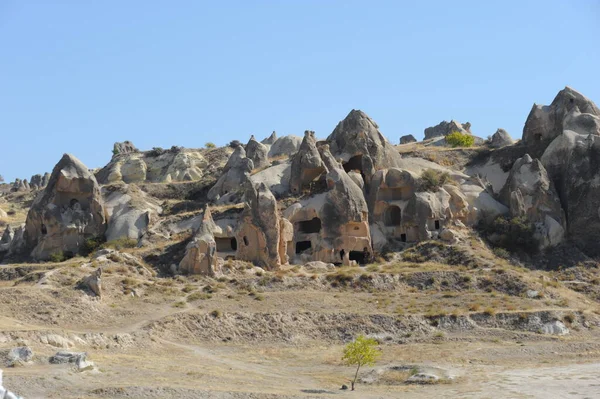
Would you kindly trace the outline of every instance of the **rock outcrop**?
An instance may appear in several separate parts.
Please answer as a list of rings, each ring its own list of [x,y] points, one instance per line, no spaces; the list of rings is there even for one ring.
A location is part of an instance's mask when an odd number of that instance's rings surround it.
[[[27,248],[32,249],[31,256],[36,259],[48,259],[51,254],[57,252],[76,254],[86,238],[99,236],[103,235],[106,229],[106,217],[99,186],[95,178],[81,161],[69,154],[65,154],[55,167],[49,180],[48,186],[37,196],[32,205],[27,216],[25,232]]]
[[[107,189],[103,189],[104,203],[109,220],[106,232],[106,240],[111,241],[123,238],[128,238],[137,240],[141,239],[162,212],[162,209],[157,202],[134,185],[124,185]]]
[[[410,135],[405,135],[401,137],[400,137],[399,145],[406,144],[416,142],[417,142],[416,138],[412,135],[408,134]]]
[[[197,229],[192,240],[186,247],[186,252],[184,257],[180,262],[178,268],[179,272],[185,274],[197,274],[209,276],[214,276],[220,272],[218,267],[217,250],[216,242],[214,237],[214,233],[217,228],[213,220],[209,209],[205,208],[202,219]]]
[[[245,195],[246,201],[244,209],[240,217],[236,232],[237,246],[236,259],[249,261],[267,270],[276,270],[283,264],[287,263],[287,243],[293,238],[285,236],[292,231],[287,226],[287,221],[280,216],[276,199],[264,183],[256,185],[249,182],[246,186],[246,191]]]
[[[267,145],[271,146],[272,145],[277,141],[277,135],[275,131],[273,131],[271,135],[268,137],[262,140],[261,143]]]
[[[255,140],[254,136],[252,136],[246,146],[246,156],[253,161],[254,168],[262,168],[270,164],[268,157],[269,148],[265,145]]]
[[[123,141],[125,142],[118,142],[114,143],[113,150],[113,156],[124,154],[139,152],[139,151],[132,142],[128,141]]]
[[[29,184],[31,189],[36,190],[42,189],[46,187],[48,183],[50,175],[49,173],[45,173],[44,175],[37,174],[32,176]]]
[[[98,269],[88,276],[82,279],[80,285],[83,287],[88,289],[98,297],[102,299],[102,284],[101,280],[102,272],[102,268],[98,268]]]
[[[303,187],[307,186],[326,171],[325,167],[318,150],[315,135],[313,131],[305,131],[304,137],[301,145],[298,151],[292,158],[290,181],[290,189],[293,194],[297,194],[302,192]]]
[[[328,263],[348,264],[352,261],[363,263],[368,262],[372,255],[371,240],[368,221],[368,208],[362,190],[335,159],[330,152],[328,145],[321,145],[318,150],[324,164],[327,169],[326,180],[327,191],[302,200],[286,209],[284,216],[293,224],[293,238],[288,246],[288,255],[297,262],[321,261]]]
[[[525,217],[536,226],[536,235],[540,243],[540,248],[558,245],[563,241],[566,224],[566,219],[558,196],[545,168],[538,159],[532,159],[528,154],[514,162],[508,179],[500,194],[502,201],[510,207],[511,217]]]
[[[302,139],[301,137],[293,135],[287,135],[279,138],[272,144],[269,150],[268,156],[269,158],[284,157],[282,156],[288,157],[296,153],[301,145]]]
[[[536,156],[540,155],[547,146],[565,130],[569,130],[581,134],[591,134],[600,135],[600,109],[590,100],[570,87],[564,87],[557,95],[549,106],[545,106],[534,104],[525,123],[522,140]]]
[[[488,145],[492,148],[499,148],[507,146],[514,144],[514,141],[508,133],[503,129],[499,128],[491,137]]]
[[[216,183],[208,193],[208,199],[212,201],[221,199],[223,202],[233,197],[240,192],[249,178],[249,174],[254,168],[254,164],[252,160],[247,158],[245,149],[240,145],[235,148],[223,169],[223,173]]]
[[[468,122],[463,124],[454,120],[450,121],[451,122],[443,121],[435,126],[424,129],[424,140],[426,140],[441,136],[446,136],[450,134],[455,131],[465,134],[471,134],[470,128],[471,124]]]
[[[168,150],[156,149],[144,152],[134,151],[134,147],[130,148],[123,143],[118,143],[114,145],[123,145],[115,149],[120,152],[114,154],[110,162],[96,173],[96,178],[100,184],[106,184],[123,182],[128,183],[155,182],[188,181],[199,180],[208,169],[215,166],[207,161],[204,155],[206,151],[219,151],[217,150],[199,150],[174,147]]]
[[[377,125],[370,117],[360,110],[352,110],[343,121],[339,122],[335,129],[327,139],[331,154],[342,161],[345,172],[357,170],[363,177],[367,188],[373,174],[379,169],[398,166],[401,158],[399,154],[380,132]]]

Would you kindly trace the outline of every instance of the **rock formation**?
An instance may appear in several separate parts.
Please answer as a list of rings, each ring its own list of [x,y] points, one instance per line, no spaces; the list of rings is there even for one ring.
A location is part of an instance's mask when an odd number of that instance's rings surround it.
[[[157,149],[144,152],[137,151],[133,145],[128,146],[123,143],[115,143],[115,150],[120,151],[114,154],[110,162],[96,173],[96,178],[100,184],[106,184],[123,182],[128,183],[186,181],[198,180],[203,176],[207,168],[211,167],[203,154],[205,150],[197,150],[174,147],[168,150]]]
[[[290,189],[293,194],[301,193],[303,188],[312,182],[326,171],[325,166],[318,151],[314,131],[305,131],[304,138],[298,151],[292,158],[290,181]]]
[[[93,292],[97,297],[102,298],[102,285],[101,280],[102,272],[102,268],[98,268],[98,269],[88,276],[84,278],[81,282],[81,286],[86,288]]]
[[[249,182],[246,186],[245,196],[246,200],[244,210],[240,216],[239,222],[236,233],[237,245],[236,259],[249,261],[260,267],[270,270],[278,269],[283,264],[287,263],[287,244],[292,238],[284,236],[292,230],[286,227],[288,222],[280,217],[276,199],[265,184],[255,185]]]
[[[399,144],[406,144],[410,143],[417,142],[416,138],[412,135],[408,134],[410,135],[405,135],[401,137],[400,138]]]
[[[214,233],[216,227],[209,209],[205,208],[201,222],[198,227],[191,242],[186,247],[186,252],[184,257],[180,262],[178,268],[179,272],[185,274],[197,274],[209,276],[214,276],[219,272],[217,258],[217,248]]]
[[[357,170],[361,174],[367,188],[373,174],[379,169],[398,166],[401,158],[399,154],[380,132],[376,123],[361,110],[352,110],[343,121],[338,124],[327,140],[330,146],[331,153],[337,159],[341,159],[345,171]]]
[[[269,150],[267,146],[255,140],[254,136],[252,136],[246,146],[246,156],[253,161],[254,168],[262,168],[270,164],[268,158],[268,154]]]
[[[273,131],[271,135],[261,141],[262,144],[269,145],[269,146],[274,144],[277,140],[277,135],[275,131]]]
[[[212,201],[220,199],[225,200],[233,196],[239,192],[249,178],[249,174],[254,168],[254,164],[252,160],[246,157],[246,153],[243,146],[237,146],[234,150],[223,169],[223,173],[214,186],[210,190],[208,193],[208,199]],[[226,196],[226,198],[221,198]]]
[[[49,173],[45,173],[43,176],[39,174],[33,175],[30,180],[29,184],[31,189],[36,190],[42,189],[46,187],[49,179]]]
[[[268,154],[268,158],[273,158],[285,156],[288,157],[296,153],[301,145],[302,138],[297,136],[291,135],[287,135],[279,138],[272,144]]]
[[[123,141],[125,142],[118,142],[114,143],[113,150],[113,157],[118,155],[132,153],[139,152],[139,151],[132,142],[128,141]]]
[[[570,87],[566,87],[557,94],[550,106],[545,106],[534,104],[525,123],[522,140],[538,157],[544,149],[556,138],[562,134],[563,130],[569,130],[581,134],[600,134],[600,109],[590,100]]]
[[[36,198],[31,207],[27,216],[26,227],[26,242],[27,248],[32,249],[31,256],[37,259],[47,259],[52,253],[59,252],[77,254],[81,245],[86,238],[104,235],[106,227],[106,218],[99,186],[95,178],[79,160],[71,155],[65,154],[55,167],[49,180],[48,186]]]
[[[558,196],[544,166],[538,159],[532,159],[528,154],[514,162],[508,179],[500,194],[501,198],[505,204],[510,205],[510,212],[513,217],[523,216],[536,225],[536,234],[540,242],[540,248],[554,246],[563,241],[566,221]]]
[[[162,213],[162,209],[157,202],[134,185],[126,185],[124,186],[114,187],[109,190],[103,189],[105,209],[109,220],[106,232],[106,240],[110,241],[124,238],[128,238],[138,240],[147,232],[149,227],[158,219],[158,215]]]
[[[288,245],[288,254],[297,261],[303,262],[312,261],[322,261],[328,263],[337,263],[350,264],[350,260],[366,264],[372,255],[371,242],[368,220],[368,207],[361,189],[334,158],[330,152],[328,145],[323,145],[318,148],[322,161],[328,171],[326,177],[327,191],[302,200],[288,208],[284,216],[293,224],[293,238]]]
[[[435,126],[424,129],[424,140],[426,140],[441,136],[446,136],[450,134],[455,131],[465,134],[471,134],[470,127],[472,126],[469,122],[462,124],[454,120],[450,121],[451,122],[443,121]]]
[[[491,137],[488,145],[492,148],[499,148],[514,144],[514,141],[508,133],[503,129],[499,128]]]
[[[0,238],[0,253],[9,251],[11,243],[15,234],[14,231],[10,225],[8,225],[4,231],[4,232]]]

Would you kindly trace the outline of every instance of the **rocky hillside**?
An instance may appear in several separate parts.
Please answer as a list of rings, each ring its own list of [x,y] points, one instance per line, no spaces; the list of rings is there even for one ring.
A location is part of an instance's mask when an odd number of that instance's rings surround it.
[[[321,141],[309,130],[301,137],[271,135],[260,142],[253,135],[246,144],[235,141],[223,148],[138,150],[131,142],[116,143],[106,167],[91,171],[73,154],[65,154],[50,173],[0,186],[0,348],[26,347],[42,354],[37,356],[11,352],[11,360],[46,369],[53,360],[75,365],[79,371],[94,370],[82,352],[97,352],[99,362],[128,368],[126,358],[136,352],[155,353],[164,373],[187,373],[204,373],[218,391],[234,392],[220,383],[214,371],[180,369],[169,361],[169,350],[211,358],[202,345],[278,345],[339,345],[364,332],[388,346],[465,342],[513,339],[536,343],[535,356],[546,359],[545,345],[564,344],[561,352],[596,353],[596,329],[600,326],[599,285],[600,193],[596,192],[600,175],[600,110],[592,101],[569,87],[560,91],[549,106],[534,105],[524,125],[523,137],[516,142],[501,128],[486,140],[473,136],[471,123],[447,122],[426,129],[424,142],[405,136],[394,146],[366,113],[354,109]],[[242,384],[245,372],[279,375],[281,381],[294,377],[272,365],[256,370],[248,363],[230,358],[232,347],[211,360],[240,373],[230,379]],[[86,393],[90,397],[148,397],[150,391],[112,386],[104,370]],[[335,384],[301,369],[297,380],[329,389]],[[15,376],[30,384],[30,396],[43,391],[44,383],[17,372]],[[247,392],[278,395],[273,382],[266,391],[250,383]],[[179,397],[203,397],[190,386],[178,392]],[[389,358],[388,368],[371,376],[373,382],[396,367]],[[292,353],[264,356],[292,363]],[[388,380],[376,394],[396,392]],[[151,385],[138,369],[139,387]],[[76,354],[55,356],[53,347]],[[456,136],[468,144],[457,147]],[[146,372],[151,366],[138,358]]]

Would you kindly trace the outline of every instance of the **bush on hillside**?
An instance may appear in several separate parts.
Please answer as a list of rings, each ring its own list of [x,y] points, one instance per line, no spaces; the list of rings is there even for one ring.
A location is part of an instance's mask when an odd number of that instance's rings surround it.
[[[451,181],[451,177],[447,172],[443,172],[435,169],[426,169],[421,173],[422,190],[427,191],[435,192],[445,184]]]
[[[446,141],[450,146],[455,147],[471,147],[474,145],[475,139],[473,136],[467,133],[463,133],[455,131],[450,134],[446,136]]]

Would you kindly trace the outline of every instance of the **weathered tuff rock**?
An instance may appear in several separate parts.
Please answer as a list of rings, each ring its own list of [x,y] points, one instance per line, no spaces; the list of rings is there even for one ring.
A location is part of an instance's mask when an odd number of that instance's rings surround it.
[[[491,137],[489,144],[490,148],[499,148],[514,144],[514,141],[508,133],[503,129],[499,128]]]
[[[27,179],[22,180],[18,178],[15,181],[12,185],[11,191],[16,192],[21,192],[28,191],[30,190],[30,186],[27,180]]]
[[[301,145],[297,153],[293,156],[292,161],[290,179],[290,189],[292,193],[297,194],[301,192],[304,187],[312,182],[326,171],[325,166],[318,151],[316,141],[315,135],[313,131],[305,131],[304,137]]]
[[[277,140],[277,135],[275,131],[273,131],[271,135],[261,141],[262,144],[269,145],[269,146],[274,144]]]
[[[410,135],[405,135],[401,137],[400,138],[399,144],[406,144],[410,143],[417,142],[416,138],[413,135],[409,134]]]
[[[113,157],[119,155],[123,154],[139,152],[139,151],[132,142],[128,141],[123,141],[125,142],[118,142],[114,143],[113,150]]]
[[[562,134],[563,130],[570,130],[580,134],[591,134],[600,135],[600,109],[590,100],[570,87],[566,87],[557,94],[550,106],[543,106],[534,104],[525,123],[522,140],[538,157],[544,149],[556,138]]]
[[[81,280],[81,286],[88,289],[101,299],[102,297],[102,285],[101,280],[102,272],[102,268],[98,268],[98,269],[88,276],[87,276]]]
[[[368,207],[361,189],[334,158],[330,152],[328,145],[321,145],[319,149],[320,156],[328,171],[326,177],[327,191],[313,196],[292,205],[286,210],[284,216],[293,224],[293,245],[288,245],[288,254],[301,262],[316,261],[349,264],[351,260],[366,264],[372,255],[371,242],[368,220]]]
[[[103,189],[105,207],[109,220],[106,232],[106,240],[110,241],[124,238],[128,238],[138,240],[147,232],[149,228],[157,219],[158,215],[162,213],[162,209],[156,201],[134,185],[126,185],[117,187],[111,187],[111,191]]]
[[[536,225],[536,235],[540,241],[541,248],[556,245],[563,241],[566,224],[566,219],[557,194],[545,168],[538,159],[533,159],[527,154],[523,157],[518,159],[514,164],[504,187],[500,193],[500,197],[505,204],[510,205],[510,212],[513,217],[523,216]]]
[[[223,173],[216,183],[210,190],[207,195],[208,199],[212,201],[220,199],[224,199],[222,197],[234,195],[240,191],[249,177],[250,172],[254,169],[254,162],[246,156],[246,152],[241,145],[236,147],[234,151],[231,155],[223,169]]]
[[[86,238],[104,235],[106,228],[106,217],[99,186],[95,178],[81,161],[69,154],[65,154],[55,167],[49,180],[48,186],[37,196],[32,205],[27,216],[25,231],[26,242],[27,248],[32,249],[31,256],[37,259],[47,259],[52,253],[61,252],[78,253],[81,245]]]
[[[367,188],[373,174],[379,169],[398,166],[402,157],[379,131],[376,123],[361,110],[352,110],[343,121],[338,124],[327,140],[330,145],[331,154],[342,161],[344,171],[357,170],[362,174]]]
[[[0,398],[5,399],[20,399],[20,397],[5,388],[4,389],[3,382],[3,372],[4,371],[0,370]]]
[[[293,135],[287,135],[279,138],[272,144],[268,154],[269,158],[273,158],[283,156],[290,156],[296,153],[301,145],[302,139],[301,137]]]
[[[154,182],[189,181],[200,179],[204,174],[206,168],[211,166],[204,156],[204,150],[197,150],[174,147],[168,150],[155,150],[143,152],[123,152],[115,154],[107,165],[96,173],[99,184],[106,184],[122,182],[127,183]]]
[[[0,218],[4,218],[8,217],[8,215],[6,211],[4,211],[1,207],[0,209]]]
[[[202,219],[196,231],[192,240],[186,247],[186,253],[184,257],[180,262],[178,268],[179,272],[185,274],[199,274],[209,276],[214,276],[219,272],[217,258],[217,248],[214,233],[217,230],[210,211],[207,207],[204,211]]]
[[[267,146],[255,140],[254,136],[252,136],[246,146],[246,156],[253,161],[254,168],[261,168],[266,166],[270,164],[268,158],[268,154],[269,150]]]
[[[8,353],[6,357],[7,362],[7,366],[13,367],[18,366],[25,365],[33,360],[33,351],[29,347],[25,346],[16,347],[11,349]]]
[[[7,252],[10,248],[11,243],[15,234],[14,230],[13,229],[9,224],[4,231],[3,235],[0,238],[0,252]]]
[[[424,140],[426,140],[441,136],[446,136],[450,134],[455,131],[465,134],[471,134],[470,127],[472,126],[469,122],[462,124],[454,120],[450,121],[451,122],[443,121],[435,126],[424,129]]]
[[[600,159],[600,136],[593,134],[580,134],[566,129],[561,135],[554,139],[545,151],[541,160],[554,184],[567,219],[567,235],[575,245],[589,256],[595,256],[600,255],[600,248],[597,244],[600,240],[600,186],[596,183],[600,178],[600,171],[598,167],[598,159]]]
[[[287,243],[292,240],[291,229],[287,226],[289,222],[280,216],[276,199],[266,185],[261,183],[257,185],[247,182],[245,195],[246,201],[245,206],[240,218],[236,233],[237,245],[236,259],[248,261],[267,270],[276,270],[283,264],[288,263],[287,252]]]
[[[43,176],[39,174],[33,175],[30,180],[29,184],[31,188],[32,189],[36,190],[45,188],[47,185],[50,177],[50,173],[45,173]]]

